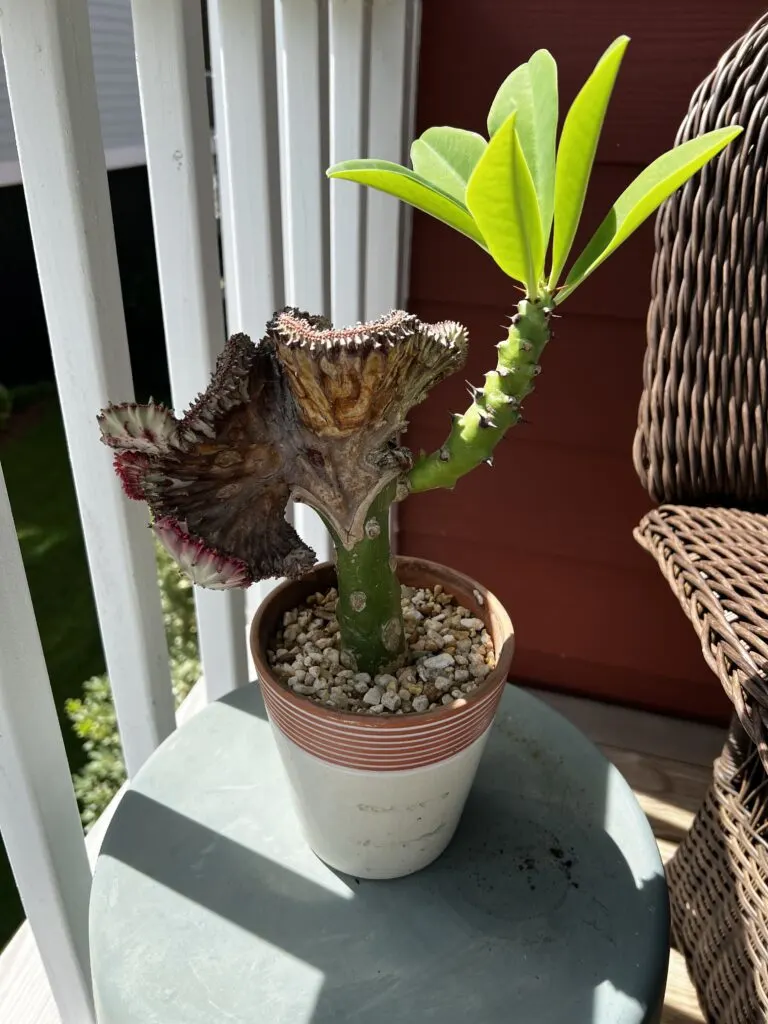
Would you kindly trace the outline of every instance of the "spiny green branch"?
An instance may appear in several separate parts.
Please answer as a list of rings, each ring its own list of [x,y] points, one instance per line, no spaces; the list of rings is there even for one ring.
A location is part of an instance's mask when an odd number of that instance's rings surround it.
[[[452,488],[460,478],[483,462],[492,462],[492,452],[507,430],[520,420],[522,401],[533,391],[533,381],[538,373],[541,354],[550,336],[549,323],[553,305],[551,296],[547,294],[535,300],[525,299],[519,303],[517,312],[512,319],[507,338],[498,344],[498,360],[496,369],[487,373],[483,388],[471,388],[472,404],[463,415],[454,415],[451,430],[444,444],[430,455],[423,454],[416,460],[409,475],[410,491],[418,492],[440,487]]]

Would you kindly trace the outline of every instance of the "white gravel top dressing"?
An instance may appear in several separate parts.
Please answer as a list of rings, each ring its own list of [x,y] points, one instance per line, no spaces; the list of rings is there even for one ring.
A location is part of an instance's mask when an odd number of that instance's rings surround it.
[[[340,659],[340,633],[335,611],[338,595],[335,588],[309,596],[304,604],[284,613],[282,627],[277,632],[268,651],[268,660],[277,676],[287,688],[311,701],[348,712],[374,715],[422,713],[453,702],[476,690],[496,665],[493,643],[482,621],[474,617],[438,584],[433,588],[402,587],[402,607],[408,647],[405,666],[389,674],[370,675],[344,668]]]

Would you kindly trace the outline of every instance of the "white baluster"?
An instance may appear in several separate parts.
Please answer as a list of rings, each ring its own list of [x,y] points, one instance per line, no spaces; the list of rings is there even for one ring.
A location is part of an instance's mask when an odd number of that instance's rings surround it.
[[[2,472],[0,470],[0,830],[63,1024],[91,1024],[94,1020],[90,982],[88,939],[88,906],[91,877],[83,835],[64,748]]]
[[[205,80],[201,11],[199,4],[181,0],[132,0],[137,61],[169,366],[174,407],[179,412],[206,387],[217,356],[223,347],[225,334],[214,204],[211,140]],[[209,699],[213,699],[246,682],[248,673],[244,637],[245,607],[243,593],[196,590],[196,602],[203,670]]]
[[[152,541],[145,508],[124,498],[106,449],[99,441],[96,414],[110,400],[131,400],[131,374],[94,80],[86,0],[5,0],[0,13],[0,33],[19,156],[55,370],[102,635],[128,772],[133,775],[175,724]]]
[[[368,103],[367,88],[368,63],[370,58],[370,3],[362,3],[358,0],[329,0],[329,58],[330,116],[329,159],[331,164],[366,156]],[[364,218],[367,193],[363,188],[338,180],[330,180],[327,185],[330,189],[330,227],[331,317],[335,324],[349,324],[363,320],[363,309],[365,258]]]
[[[368,141],[368,150],[371,156],[399,163],[406,162],[411,102],[406,90],[412,57],[411,43],[415,23],[420,7],[411,0],[374,0],[372,9]],[[370,319],[383,314],[405,301],[401,294],[404,209],[403,204],[392,197],[370,189],[367,200],[365,318]]]
[[[271,315],[284,304],[284,288],[280,199],[274,11],[274,0],[208,0],[208,13],[215,121],[216,150],[227,320],[229,333],[243,331],[258,341]],[[267,580],[254,584],[248,595],[248,609],[251,613],[279,581]]]
[[[328,184],[324,174],[328,164],[327,128],[328,123],[327,4],[324,0],[276,0],[276,28],[279,99],[282,202],[284,231],[286,295],[288,304],[316,313],[328,314],[330,310],[328,216]],[[331,539],[316,513],[306,505],[296,504],[293,509],[293,517],[298,532],[316,553],[320,562],[331,558]]]

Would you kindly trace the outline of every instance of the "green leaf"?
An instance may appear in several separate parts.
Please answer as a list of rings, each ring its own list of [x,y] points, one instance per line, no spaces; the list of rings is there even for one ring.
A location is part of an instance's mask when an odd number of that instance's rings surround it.
[[[570,107],[564,123],[557,155],[555,179],[553,259],[548,287],[554,288],[566,262],[579,224],[595,154],[607,107],[624,53],[629,42],[628,36],[618,37],[603,55]]]
[[[654,212],[662,202],[743,131],[740,126],[731,126],[715,130],[684,143],[659,157],[634,180],[616,201],[606,217],[572,268],[556,301],[560,302],[580,284]]]
[[[498,90],[488,115],[488,130],[492,137],[513,111],[517,114],[515,129],[535,186],[541,217],[544,240],[548,241],[553,218],[558,103],[557,65],[551,54],[545,50],[537,50],[528,62],[513,71]]]
[[[467,189],[467,205],[486,242],[489,251],[501,269],[511,277],[526,284],[530,298],[537,295],[539,280],[543,272],[545,248],[537,199],[533,181],[515,130],[516,113],[512,113],[493,137],[471,176]]]
[[[427,130],[412,144],[410,153],[414,171],[433,186],[452,196],[464,206],[466,186],[473,170],[487,146],[486,140],[477,133],[450,127],[435,127]]]
[[[348,161],[334,165],[326,172],[328,177],[354,181],[394,196],[445,223],[464,234],[486,249],[486,244],[480,231],[467,209],[447,193],[435,187],[414,172],[397,164],[382,160],[368,159]]]

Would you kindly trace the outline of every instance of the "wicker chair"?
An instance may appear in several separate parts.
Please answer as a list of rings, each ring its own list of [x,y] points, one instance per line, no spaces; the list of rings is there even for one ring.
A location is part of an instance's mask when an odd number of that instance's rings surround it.
[[[656,247],[642,398],[634,450],[635,466],[647,491],[660,506],[643,519],[634,536],[654,556],[700,638],[704,656],[734,704],[733,724],[704,804],[669,867],[674,941],[684,954],[706,1016],[714,1024],[759,1024],[768,1018],[768,496],[768,19],[765,15],[724,57],[695,93],[678,141],[729,123],[742,123],[745,134],[663,207],[656,221]]]

